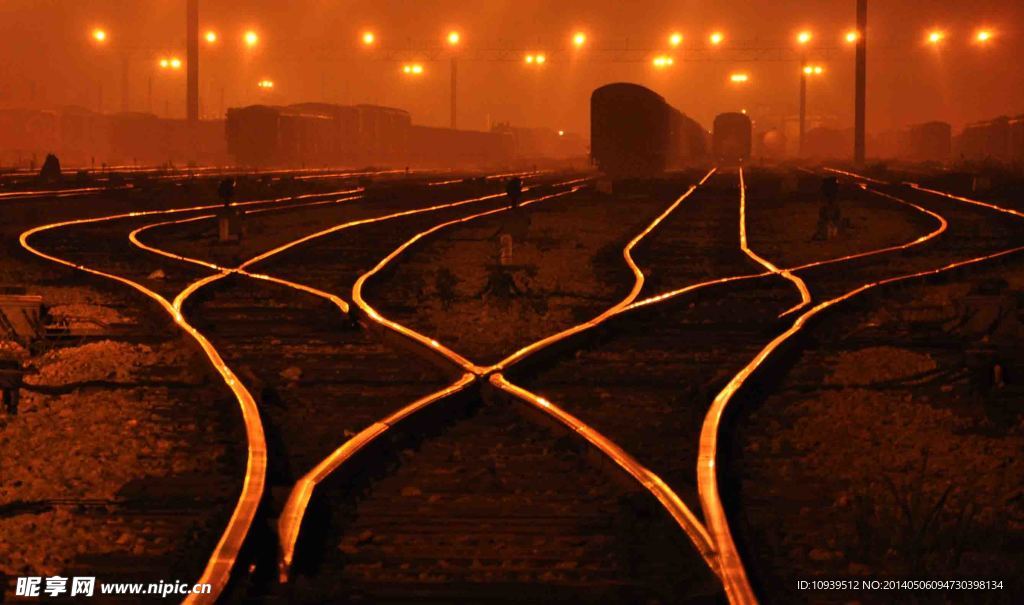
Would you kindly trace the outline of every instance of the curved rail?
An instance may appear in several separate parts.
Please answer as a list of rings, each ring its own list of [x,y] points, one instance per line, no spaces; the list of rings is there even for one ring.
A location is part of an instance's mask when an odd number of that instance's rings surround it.
[[[749,247],[747,238],[746,215],[746,188],[743,168],[739,167],[740,209],[740,247],[745,254],[773,274],[780,276],[789,281],[796,287],[801,297],[800,303],[780,314],[780,317],[793,313],[807,306],[811,301],[811,295],[804,281],[787,269],[781,269],[756,253]]]
[[[19,240],[22,247],[36,256],[81,271],[116,281],[131,287],[157,302],[185,332],[197,342],[237,399],[242,412],[246,432],[248,452],[245,475],[241,492],[228,524],[197,583],[211,584],[211,595],[190,595],[184,603],[214,603],[226,585],[260,503],[264,487],[267,457],[265,437],[257,406],[250,392],[226,364],[206,337],[185,320],[182,315],[166,298],[138,283],[123,277],[81,265],[43,252],[30,244],[29,239],[37,233],[65,227],[94,223],[126,217],[124,214],[111,217],[72,220],[35,227],[22,233]],[[126,216],[136,216],[135,212]]]
[[[489,384],[519,399],[551,416],[596,448],[632,477],[653,495],[671,516],[695,546],[705,562],[714,573],[719,574],[714,546],[706,529],[676,493],[657,475],[644,466],[614,442],[587,424],[548,400],[508,381],[499,371],[489,376]]]
[[[698,461],[698,486],[702,504],[712,537],[722,559],[721,565],[727,579],[726,587],[731,603],[755,603],[756,599],[751,589],[721,506],[715,463],[717,455],[718,435],[723,415],[728,404],[750,376],[785,342],[804,327],[811,318],[829,308],[877,287],[937,274],[1024,251],[1024,245],[989,254],[947,264],[940,267],[866,283],[841,295],[819,303],[799,316],[790,328],[768,343],[716,396],[707,415],[701,432]],[[939,214],[900,199],[940,220],[940,227],[931,233],[901,247],[905,248],[928,241],[946,231],[949,223]],[[1024,218],[1020,212],[977,201],[977,205]],[[836,171],[857,178],[856,174]],[[881,195],[894,197],[875,191]]]
[[[368,318],[383,327],[401,336],[418,343],[446,358],[464,371],[479,376],[485,373],[486,369],[469,360],[441,343],[410,328],[386,318],[363,298],[362,291],[366,282],[385,268],[389,263],[422,238],[447,227],[503,212],[508,211],[509,207],[502,207],[447,221],[415,235],[394,250],[356,280],[352,290],[352,300]],[[574,193],[581,188],[573,185],[569,190],[546,195],[523,202],[518,207],[522,207]]]
[[[383,419],[373,423],[349,439],[302,477],[291,490],[278,521],[278,530],[281,552],[278,565],[279,569],[279,581],[283,583],[288,582],[296,545],[301,527],[309,501],[316,487],[350,459],[372,442],[394,427],[399,422],[430,405],[464,390],[478,379],[473,373],[465,373],[453,384],[419,399]]]
[[[620,301],[594,318],[548,337],[522,348],[490,367],[485,369],[487,373],[503,371],[513,364],[538,351],[575,334],[595,327],[633,302],[641,291],[645,282],[645,276],[632,257],[632,251],[641,241],[659,225],[716,172],[717,168],[712,168],[697,184],[692,186],[670,205],[643,230],[628,242],[623,251],[623,258],[634,276],[634,283],[629,293]]]

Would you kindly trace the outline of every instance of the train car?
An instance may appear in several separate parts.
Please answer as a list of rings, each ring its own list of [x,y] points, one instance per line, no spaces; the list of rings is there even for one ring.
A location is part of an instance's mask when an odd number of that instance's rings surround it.
[[[337,146],[332,139],[332,117],[319,112],[283,107],[258,105],[241,108],[229,108],[225,128],[228,153],[240,164],[252,166],[278,166],[323,165],[329,161],[330,151]]]
[[[55,112],[25,109],[0,109],[0,163],[8,165],[15,164],[29,165],[32,161],[40,165],[47,153],[56,152],[59,146],[58,127],[58,118]]]
[[[690,161],[702,159],[707,155],[708,141],[708,134],[700,124],[685,114],[673,108],[669,108],[670,125],[669,146],[669,167],[679,167]]]
[[[358,125],[357,138],[360,161],[375,163],[399,163],[406,154],[411,118],[409,113],[401,109],[363,104],[355,107],[358,113]]]
[[[59,156],[63,165],[84,167],[106,162],[110,154],[110,117],[79,106],[65,106],[57,110],[60,145]]]
[[[359,131],[360,121],[359,110],[355,107],[324,103],[302,103],[288,106],[292,109],[303,113],[327,116],[330,118],[327,140],[329,147],[324,157],[325,162],[332,165],[353,165],[360,160],[359,139]]]
[[[936,121],[909,126],[905,134],[903,155],[909,159],[920,161],[948,161],[950,157],[952,148],[952,128],[949,123]]]
[[[514,141],[510,133],[504,132],[488,132],[459,130],[447,128],[413,125],[409,128],[407,140],[407,163],[420,166],[451,168],[486,168],[506,165],[511,161],[514,151]]]
[[[730,112],[717,115],[713,126],[713,154],[717,160],[727,162],[737,162],[741,163],[750,159],[752,139],[752,124],[750,118],[743,113]]]
[[[661,96],[644,87],[629,83],[615,83],[598,88],[591,94],[591,158],[600,170],[612,178],[640,178],[657,176],[665,171],[669,164],[670,107]]]
[[[156,115],[142,112],[121,112],[109,116],[109,150],[106,160],[107,164],[150,164],[162,162],[165,155],[165,133]]]
[[[967,125],[957,139],[956,154],[962,159],[977,161],[994,161],[1009,162],[1012,155],[1011,119],[1005,116],[994,119]]]

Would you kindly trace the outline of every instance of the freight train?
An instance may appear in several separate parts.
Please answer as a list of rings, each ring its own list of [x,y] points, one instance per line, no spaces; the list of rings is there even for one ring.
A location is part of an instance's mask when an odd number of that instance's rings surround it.
[[[994,119],[967,125],[961,134],[955,139],[954,152],[959,159],[978,161],[994,161],[1019,165],[1024,164],[1024,114],[1014,117],[1005,116]]]
[[[614,83],[597,88],[591,95],[591,157],[594,164],[603,172],[614,179],[655,177],[669,169],[678,168],[705,158],[707,154],[707,133],[698,123],[668,104],[662,96],[640,85],[629,83]]]
[[[513,159],[514,141],[509,133],[472,131],[413,125],[408,111],[373,105],[346,106],[322,103],[304,103],[284,107],[260,105],[229,109],[227,113],[226,134],[228,151],[238,164],[253,167],[315,165],[408,165],[438,167],[487,167],[505,165]]]
[[[79,107],[64,107],[54,110],[0,109],[0,165],[26,167],[41,164],[47,153],[56,153],[65,166],[117,165],[140,164],[144,165],[183,164],[193,160],[203,164],[222,164],[228,161],[224,136],[224,121],[202,120],[191,132],[185,120],[165,119],[148,113],[127,112],[112,114],[101,114]]]
[[[728,112],[716,116],[713,126],[713,152],[716,159],[723,162],[732,163],[741,163],[749,160],[751,154],[752,134],[752,122],[746,114],[733,112]]]

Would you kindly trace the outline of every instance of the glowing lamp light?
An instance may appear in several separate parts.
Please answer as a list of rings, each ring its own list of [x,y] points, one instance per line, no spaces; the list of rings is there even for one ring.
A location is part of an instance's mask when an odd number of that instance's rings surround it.
[[[258,82],[257,85],[260,89],[269,90],[274,88],[274,81],[267,79],[263,79]]]
[[[928,43],[935,45],[937,45],[943,41],[945,37],[945,33],[939,30],[934,30],[929,32],[927,38]]]
[[[558,136],[564,136],[565,133],[564,130],[558,130]]]
[[[675,63],[672,57],[665,55],[660,55],[653,58],[652,65],[657,69],[663,69],[671,66]]]
[[[204,38],[208,44],[213,44],[217,42],[218,36],[216,32],[210,30],[205,33]]]
[[[860,35],[859,31],[855,30],[850,30],[845,34],[844,38],[847,44],[851,44],[855,43],[860,39]]]
[[[586,44],[587,38],[586,34],[582,32],[576,32],[573,37],[573,44],[578,48],[583,46]]]
[[[165,69],[169,68],[170,62],[167,58],[162,58],[159,60],[159,64],[160,68]]]
[[[259,42],[259,37],[257,33],[251,30],[244,33],[244,43],[249,47],[255,47]]]
[[[423,74],[424,70],[422,64],[415,63],[417,64],[409,64],[403,65],[402,69],[404,74],[411,75],[419,75]]]
[[[176,57],[170,59],[169,64],[171,69],[178,70],[182,67],[182,60]]]
[[[992,39],[993,35],[992,31],[985,29],[977,31],[975,38],[976,41],[983,44],[988,42]]]
[[[724,35],[720,32],[714,32],[709,36],[709,40],[711,44],[716,46],[721,44],[724,40]]]
[[[376,41],[376,37],[374,33],[370,31],[365,31],[362,35],[361,39],[363,44],[367,46],[373,45]]]
[[[450,31],[447,36],[447,43],[452,46],[455,46],[459,44],[461,40],[461,36],[459,32],[455,31]]]
[[[105,30],[99,28],[92,30],[92,37],[96,42],[101,43],[105,43],[107,40],[107,34]]]
[[[543,54],[540,54],[536,55],[535,60],[537,64],[544,64],[546,61],[546,56]]]
[[[669,42],[670,46],[674,47],[678,47],[683,41],[683,36],[681,33],[675,32],[669,36]]]
[[[745,83],[749,81],[749,75],[745,73],[734,73],[730,75],[730,81],[734,83]]]
[[[801,31],[797,36],[797,40],[800,45],[805,45],[811,41],[812,37],[811,32],[807,31]]]

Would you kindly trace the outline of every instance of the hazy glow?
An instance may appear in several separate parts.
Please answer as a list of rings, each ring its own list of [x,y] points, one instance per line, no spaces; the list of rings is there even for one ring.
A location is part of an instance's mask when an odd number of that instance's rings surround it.
[[[450,31],[447,36],[447,40],[448,44],[454,46],[459,44],[461,40],[461,36],[459,32],[455,31]]]
[[[170,59],[170,62],[169,62],[171,69],[177,70],[181,68],[182,66],[182,61],[178,58],[177,57]]]
[[[730,81],[734,83],[746,83],[749,79],[749,75],[745,73],[739,72],[741,73],[734,73],[730,75]]]
[[[978,30],[975,36],[975,40],[980,43],[985,43],[989,42],[993,38],[993,34],[990,30],[986,29]]]
[[[163,69],[167,69],[169,66],[169,60],[165,58],[161,58],[159,61],[159,66]]]
[[[210,30],[206,32],[204,37],[207,43],[212,44],[217,42],[218,36],[216,32]]]
[[[945,33],[939,30],[934,30],[928,33],[927,40],[930,44],[936,45],[942,42],[945,37]]]
[[[260,88],[265,90],[274,89],[274,81],[267,79],[263,79],[258,82],[257,85]]]
[[[653,66],[658,69],[663,69],[671,66],[675,63],[671,56],[664,55],[660,55],[653,58],[652,63]]]
[[[678,47],[682,43],[683,39],[683,35],[681,33],[675,32],[669,36],[669,44],[673,47]]]
[[[424,69],[422,65],[423,64],[416,63],[412,64],[407,64],[403,65],[402,72],[408,75],[420,75],[424,73]]]
[[[92,31],[92,38],[97,42],[102,43],[106,42],[107,38],[107,34],[105,30],[97,28]]]
[[[717,45],[721,44],[724,40],[724,34],[716,31],[709,36],[709,40],[712,45]]]
[[[244,42],[248,47],[252,47],[256,46],[259,42],[259,35],[254,31],[250,30],[244,33]]]
[[[375,44],[376,39],[375,35],[372,31],[367,31],[362,34],[362,43],[367,46]]]
[[[546,57],[543,53],[541,54],[536,55],[535,60],[537,64],[544,64],[546,61]]]
[[[802,45],[804,45],[810,42],[812,38],[811,32],[807,31],[801,31],[797,36],[797,42]]]
[[[859,32],[855,29],[847,32],[844,37],[845,41],[850,44],[855,43],[859,40],[860,36]]]
[[[587,37],[585,33],[581,32],[576,32],[573,37],[573,44],[577,47],[581,47],[587,42]]]

